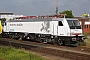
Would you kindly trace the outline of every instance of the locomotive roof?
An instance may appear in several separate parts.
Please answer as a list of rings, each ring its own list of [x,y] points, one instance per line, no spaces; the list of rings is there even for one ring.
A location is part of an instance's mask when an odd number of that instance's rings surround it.
[[[6,22],[28,22],[41,21],[61,21],[65,19],[68,20],[79,20],[75,18],[44,18],[42,19],[28,19],[16,20],[9,20]]]

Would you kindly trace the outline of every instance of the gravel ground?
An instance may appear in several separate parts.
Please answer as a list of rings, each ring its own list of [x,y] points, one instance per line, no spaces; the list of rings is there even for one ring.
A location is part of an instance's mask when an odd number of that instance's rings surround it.
[[[66,58],[55,56],[42,53],[35,52],[33,51],[28,51],[39,56],[46,58],[46,60],[74,60],[72,59]]]
[[[55,47],[56,48],[57,47],[58,49],[71,50],[73,51],[83,52],[83,53],[90,53],[90,48],[87,48],[87,47],[68,47],[68,46],[57,46],[57,45],[51,45],[51,44],[42,44],[42,43],[37,43],[37,42],[29,42],[29,44],[33,43],[33,44],[38,44],[38,45],[41,45],[41,46],[44,45],[44,46],[50,46],[54,48]],[[43,57],[47,58],[47,60],[72,60],[72,59],[66,58],[67,57],[64,58],[59,56],[59,57],[54,55],[49,55],[49,54],[41,53],[39,52],[37,53],[37,52],[34,52],[30,50],[32,53],[34,53]],[[56,51],[54,52],[53,54],[55,54],[55,52],[57,53],[60,54]],[[21,41],[25,43],[26,41]],[[50,53],[48,50],[46,52]],[[71,54],[66,54],[67,56]],[[40,49],[37,50],[40,51]],[[35,50],[35,51],[37,51]],[[71,55],[72,56],[72,54]],[[19,41],[20,42],[20,41]],[[27,42],[28,42],[28,41]],[[45,50],[45,49],[44,50]],[[42,50],[43,51],[43,50]],[[61,51],[60,51],[61,52]],[[76,58],[77,58],[77,57]],[[73,60],[74,60],[74,59]]]

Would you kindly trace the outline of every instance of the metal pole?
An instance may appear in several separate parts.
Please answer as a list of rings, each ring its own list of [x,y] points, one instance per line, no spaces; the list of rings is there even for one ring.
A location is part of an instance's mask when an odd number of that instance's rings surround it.
[[[56,0],[56,15],[58,15],[58,0]]]
[[[89,15],[89,23],[90,21],[90,13]]]
[[[84,30],[85,18],[83,18],[82,21],[82,31],[84,35]]]

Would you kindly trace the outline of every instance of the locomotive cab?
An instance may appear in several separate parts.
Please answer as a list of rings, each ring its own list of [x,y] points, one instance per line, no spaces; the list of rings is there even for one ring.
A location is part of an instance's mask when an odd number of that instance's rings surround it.
[[[58,27],[58,36],[63,36],[61,38],[62,42],[65,42],[63,43],[70,45],[68,44],[73,45],[77,45],[79,41],[80,42],[84,41],[85,38],[84,38],[81,26],[80,25],[80,21],[79,23],[78,19],[70,18],[66,18],[62,20],[61,19],[61,23],[59,20]],[[63,27],[63,28],[62,29],[62,27]]]

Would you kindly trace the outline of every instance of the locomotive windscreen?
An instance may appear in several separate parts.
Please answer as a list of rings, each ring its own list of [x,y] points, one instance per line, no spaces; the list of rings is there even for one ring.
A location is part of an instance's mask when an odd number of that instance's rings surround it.
[[[68,24],[71,30],[72,29],[81,29],[80,22],[77,20],[67,20]]]

